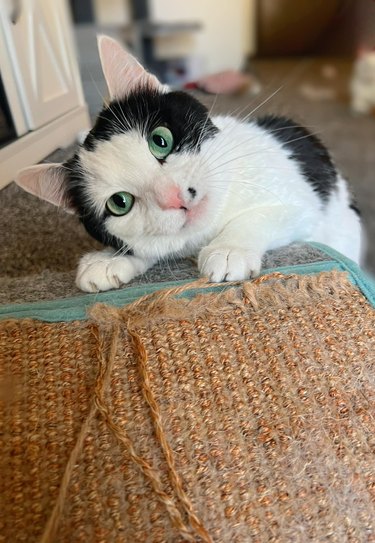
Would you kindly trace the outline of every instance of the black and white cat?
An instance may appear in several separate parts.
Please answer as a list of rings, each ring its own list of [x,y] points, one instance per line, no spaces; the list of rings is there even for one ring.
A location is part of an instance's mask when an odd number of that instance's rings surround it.
[[[111,100],[99,115],[95,125],[73,158],[65,163],[37,165],[19,172],[16,182],[27,191],[77,214],[89,233],[108,248],[87,254],[78,263],[77,286],[87,292],[102,291],[118,287],[145,271],[160,259],[173,255],[198,254],[199,272],[214,282],[246,279],[260,273],[262,255],[268,250],[299,240],[310,240],[326,243],[358,263],[361,253],[361,225],[345,181],[337,171],[327,151],[317,138],[290,120],[271,116],[243,121],[229,116],[211,116],[203,105],[187,93],[171,91],[150,74],[114,40],[104,36],[99,39],[100,56]]]

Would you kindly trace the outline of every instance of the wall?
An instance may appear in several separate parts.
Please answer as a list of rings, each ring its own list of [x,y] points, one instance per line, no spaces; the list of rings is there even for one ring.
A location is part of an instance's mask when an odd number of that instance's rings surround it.
[[[240,68],[247,54],[255,52],[255,0],[190,0],[186,2],[171,0],[150,0],[151,14],[152,19],[157,22],[176,21],[196,21],[202,23],[202,30],[191,35],[178,38],[164,38],[157,41],[157,55],[161,58],[170,58],[180,54],[187,54],[197,58],[205,72],[210,73],[230,68],[236,69]]]
[[[338,55],[355,55],[360,49],[375,49],[375,2],[370,0],[346,0],[333,23],[317,45],[316,50],[325,54]]]
[[[106,26],[107,25],[122,25],[129,24],[130,20],[130,13],[129,4],[127,0],[92,0],[93,5],[94,9],[96,22],[100,25]]]
[[[175,22],[192,21],[201,23],[202,29],[196,32],[172,37],[159,38],[155,40],[156,56],[160,59],[165,59],[188,56],[197,64],[197,72],[212,73],[229,68],[240,69],[246,56],[255,52],[255,22],[256,0],[191,0],[187,1],[177,0],[149,0],[151,19],[155,22]],[[101,25],[125,25],[131,22],[129,0],[93,0],[94,9],[97,23]]]

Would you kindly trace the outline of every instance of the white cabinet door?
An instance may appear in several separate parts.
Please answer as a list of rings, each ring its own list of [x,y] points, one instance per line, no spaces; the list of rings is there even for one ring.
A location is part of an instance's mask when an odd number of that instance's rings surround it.
[[[0,16],[6,43],[13,67],[15,77],[23,106],[28,128],[33,130],[53,120],[83,103],[80,79],[74,49],[70,17],[65,0],[5,0],[2,4]]]

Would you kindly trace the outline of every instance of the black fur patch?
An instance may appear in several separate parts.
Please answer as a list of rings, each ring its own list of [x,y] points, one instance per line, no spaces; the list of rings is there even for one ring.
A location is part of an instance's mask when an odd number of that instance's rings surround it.
[[[172,153],[184,150],[193,151],[199,151],[201,142],[215,135],[218,131],[209,118],[207,109],[191,95],[181,91],[177,91],[166,93],[160,93],[146,88],[132,93],[120,100],[113,100],[109,106],[104,108],[99,115],[93,128],[83,144],[84,148],[90,151],[95,151],[96,142],[102,140],[108,140],[114,135],[124,133],[132,129],[138,129],[147,138],[153,129],[159,126],[167,126],[171,131],[174,138],[174,146]]]
[[[349,207],[359,216],[357,217],[361,217],[361,212],[358,206],[357,207],[357,203],[353,200],[350,204]]]
[[[306,129],[287,118],[267,115],[256,120],[256,124],[270,132],[290,153],[290,158],[297,160],[304,176],[321,198],[323,202],[327,202],[330,195],[336,186],[337,180],[337,171],[327,150],[317,137],[313,135]]]
[[[104,245],[112,247],[117,250],[121,250],[121,254],[132,254],[131,250],[125,246],[121,240],[108,233],[104,225],[104,220],[108,215],[106,210],[99,219],[94,211],[88,204],[85,192],[86,180],[79,165],[79,154],[76,154],[74,157],[64,164],[67,172],[66,177],[67,195],[71,205],[76,211],[81,221],[89,234],[95,239]]]

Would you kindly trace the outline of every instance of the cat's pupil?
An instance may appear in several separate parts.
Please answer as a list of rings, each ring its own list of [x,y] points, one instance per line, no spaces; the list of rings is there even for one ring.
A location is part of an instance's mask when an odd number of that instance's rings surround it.
[[[125,198],[117,194],[115,194],[112,198],[114,203],[116,206],[124,208],[126,205],[126,203]]]
[[[163,148],[167,147],[167,143],[165,139],[162,136],[158,135],[153,135],[153,142],[158,146]]]

